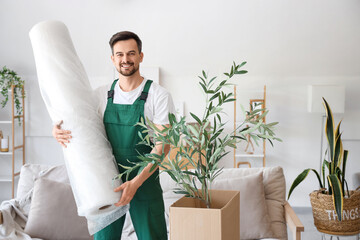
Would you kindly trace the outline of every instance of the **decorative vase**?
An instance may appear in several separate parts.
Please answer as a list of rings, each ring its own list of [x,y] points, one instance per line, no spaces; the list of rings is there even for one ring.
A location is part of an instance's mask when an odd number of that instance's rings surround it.
[[[312,208],[313,213],[314,223],[319,232],[330,234],[347,236],[345,235],[354,235],[360,233],[360,186],[354,191],[350,191],[350,197],[344,197],[342,217],[342,221],[339,221],[333,204],[333,196],[331,195],[323,194],[319,191],[314,191],[309,195],[310,197]]]
[[[7,137],[5,137],[1,139],[1,146],[0,151],[3,152],[8,152],[9,150],[9,138]]]

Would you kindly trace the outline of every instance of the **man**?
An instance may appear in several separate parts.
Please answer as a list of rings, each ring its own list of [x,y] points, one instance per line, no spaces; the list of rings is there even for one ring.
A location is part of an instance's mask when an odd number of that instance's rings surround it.
[[[126,166],[130,166],[129,161],[134,162],[139,161],[138,155],[152,152],[162,154],[162,144],[156,144],[152,149],[146,146],[138,145],[140,138],[137,133],[142,131],[139,126],[134,126],[142,118],[148,118],[161,129],[163,125],[168,125],[168,112],[174,112],[174,107],[171,96],[165,89],[140,75],[139,66],[143,60],[142,43],[138,36],[131,32],[120,32],[113,35],[109,42],[112,52],[111,59],[119,74],[119,79],[113,82],[108,93],[109,87],[97,89],[100,104],[99,109],[103,117],[106,132],[117,162]],[[148,239],[156,240],[167,239],[167,233],[164,215],[164,204],[162,196],[162,190],[158,179],[159,169],[149,172],[153,164],[149,164],[139,175],[132,173],[127,182],[124,175],[122,185],[114,189],[114,191],[123,191],[121,199],[114,205],[121,206],[130,203],[130,214],[137,236],[139,240]],[[119,240],[125,220],[124,216],[94,235],[94,239]],[[61,123],[53,127],[53,135],[64,148],[71,141],[71,131],[61,129]],[[169,146],[165,146],[165,152],[169,152]],[[119,167],[119,171],[124,172],[123,168]]]

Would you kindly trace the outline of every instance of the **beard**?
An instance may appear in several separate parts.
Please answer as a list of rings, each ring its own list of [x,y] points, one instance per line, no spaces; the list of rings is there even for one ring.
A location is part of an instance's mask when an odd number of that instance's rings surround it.
[[[122,64],[119,65],[117,69],[120,74],[124,76],[131,76],[139,70],[139,66],[136,66],[132,63],[126,63],[127,65],[131,65],[130,68],[131,69],[125,70],[121,67]],[[132,70],[131,68],[132,66]]]

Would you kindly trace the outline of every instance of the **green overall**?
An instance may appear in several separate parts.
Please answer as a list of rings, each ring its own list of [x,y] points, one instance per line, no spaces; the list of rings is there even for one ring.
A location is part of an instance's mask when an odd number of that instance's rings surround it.
[[[135,126],[144,115],[144,107],[152,80],[147,80],[143,91],[133,104],[113,104],[114,86],[119,81],[115,79],[108,94],[108,99],[106,109],[104,115],[104,124],[108,139],[111,144],[116,161],[125,166],[133,165],[127,161],[136,162],[140,161],[138,158],[139,154],[150,153],[153,148],[143,145],[138,145],[140,138],[137,133],[142,131],[140,126]],[[138,189],[130,203],[130,214],[136,234],[139,240],[158,240],[167,239],[167,232],[164,214],[164,204],[162,195],[162,191],[159,180],[159,170],[156,170]],[[94,240],[120,240],[125,219],[125,215],[119,219],[100,231],[94,235]],[[136,170],[129,175],[129,180],[133,179],[137,174]],[[119,166],[119,171],[124,172],[123,168]],[[123,182],[127,181],[125,176],[123,176]]]

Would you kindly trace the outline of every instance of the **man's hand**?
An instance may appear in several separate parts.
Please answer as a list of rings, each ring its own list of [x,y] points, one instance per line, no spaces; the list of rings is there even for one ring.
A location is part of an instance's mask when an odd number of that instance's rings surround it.
[[[123,190],[121,198],[119,201],[120,202],[115,203],[115,207],[116,205],[117,207],[127,205],[133,198],[137,190],[141,185],[137,184],[137,183],[134,177],[134,179],[130,181],[128,181],[124,183],[118,187],[114,189],[115,192],[119,192],[119,191]]]
[[[61,119],[60,123],[56,124],[53,128],[52,133],[53,137],[64,147],[66,148],[67,146],[66,144],[71,142],[68,140],[72,138],[71,133],[71,131],[67,130],[62,130],[61,128],[61,124],[62,126],[63,122]]]

